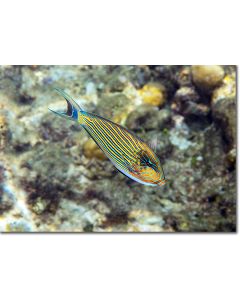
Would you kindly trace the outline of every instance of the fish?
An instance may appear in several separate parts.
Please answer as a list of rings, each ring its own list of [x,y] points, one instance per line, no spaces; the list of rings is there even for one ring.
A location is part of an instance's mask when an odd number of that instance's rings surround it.
[[[69,120],[78,122],[95,142],[113,164],[117,170],[129,178],[144,185],[155,186],[163,186],[166,182],[164,172],[158,156],[150,146],[128,129],[105,118],[96,114],[88,112],[82,109],[75,100],[64,91],[62,89],[56,88],[55,90],[62,96],[63,96],[67,103],[67,111],[62,111],[54,110],[49,108],[50,111],[59,116]]]

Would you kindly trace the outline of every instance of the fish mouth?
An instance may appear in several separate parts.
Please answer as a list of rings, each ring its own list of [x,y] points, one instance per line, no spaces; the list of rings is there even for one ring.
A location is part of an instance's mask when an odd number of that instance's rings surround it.
[[[157,185],[160,186],[162,186],[166,184],[167,180],[163,179],[164,180],[160,180]]]

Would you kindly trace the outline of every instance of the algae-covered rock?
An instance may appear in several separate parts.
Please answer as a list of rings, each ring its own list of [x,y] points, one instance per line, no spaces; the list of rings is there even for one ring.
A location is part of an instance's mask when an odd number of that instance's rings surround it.
[[[8,188],[6,181],[5,169],[4,165],[3,165],[0,160],[0,216],[13,207],[13,202],[11,198],[11,194],[9,193]],[[1,156],[0,158],[1,160]]]
[[[225,98],[213,104],[212,110],[214,119],[217,121],[218,126],[222,128],[224,133],[224,135],[230,145],[235,145],[236,143],[236,99],[234,98]]]
[[[192,86],[191,73],[191,67],[189,66],[183,66],[179,69],[181,70],[176,71],[175,74],[176,81],[178,85],[178,87],[187,87]]]
[[[128,216],[131,221],[131,222],[135,227],[135,231],[143,232],[148,231],[159,232],[163,231],[164,221],[163,217],[159,214],[155,214],[147,210],[132,210]]]
[[[163,104],[165,103],[166,99],[166,91],[164,87],[165,86],[154,84],[146,84],[148,85],[144,85],[143,88],[138,91],[139,94],[142,99],[143,103],[150,105],[159,107],[164,105]]]
[[[171,112],[167,109],[163,109],[159,110],[156,108],[149,106],[139,106],[139,107],[134,110],[134,111],[130,113],[125,123],[126,127],[137,132],[139,131],[146,130],[152,130],[156,129],[160,130],[164,128],[169,126],[171,121]]]
[[[73,163],[73,158],[70,154],[68,149],[64,150],[59,144],[53,146],[50,144],[43,147],[36,147],[36,149],[27,155],[22,164],[24,171],[21,175],[21,182],[28,194],[28,202],[31,208],[35,213],[40,214],[46,211],[54,213],[58,206],[61,196],[68,193],[74,186],[70,184],[74,173],[73,169],[70,168]],[[69,184],[69,188],[67,188],[67,183]]]
[[[223,80],[222,85],[214,90],[212,96],[212,102],[213,104],[225,98],[231,98],[236,96],[236,75],[235,73],[231,73],[226,75]]]
[[[31,232],[32,230],[31,225],[27,222],[22,220],[20,221],[16,221],[10,222],[6,225],[5,230],[7,232],[23,232],[21,233],[27,232]]]
[[[200,96],[193,87],[191,87],[183,86],[177,90],[172,100],[172,104],[171,107],[176,113],[180,113],[186,117],[197,116],[202,117],[207,116],[210,111],[210,108],[208,104],[202,103],[201,104],[201,100],[202,100]]]
[[[92,158],[96,158],[102,160],[106,160],[107,158],[105,154],[103,152],[93,140],[89,138],[85,144],[84,144],[83,148],[83,152],[86,157],[91,159]]]
[[[223,79],[224,75],[224,70],[221,66],[215,65],[195,65],[191,67],[191,71],[194,84],[199,88],[206,91],[210,91],[221,83]]]
[[[230,145],[232,146],[236,145],[236,124],[237,120],[236,111],[236,79],[233,73],[231,76],[227,75],[224,79],[223,84],[213,92],[211,104],[212,108],[212,114],[214,119],[217,123],[218,127],[222,128],[225,137]]]
[[[118,123],[123,123],[125,120],[128,113],[129,109],[132,105],[130,100],[123,94],[119,93],[114,93],[112,94],[103,96],[97,107],[97,113],[101,116],[114,121],[118,121]],[[115,118],[116,120],[113,119]]]
[[[7,119],[4,113],[1,113],[0,116],[0,151],[2,151],[6,148],[9,136],[8,126],[7,121]]]

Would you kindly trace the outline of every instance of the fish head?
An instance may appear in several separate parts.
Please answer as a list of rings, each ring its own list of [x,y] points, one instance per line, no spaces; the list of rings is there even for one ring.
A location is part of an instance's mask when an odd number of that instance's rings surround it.
[[[156,154],[152,151],[141,151],[140,155],[139,156],[139,162],[137,167],[136,168],[139,179],[146,183],[147,184],[152,185],[156,185],[160,186],[165,184],[166,182],[162,166],[161,165],[160,161]]]

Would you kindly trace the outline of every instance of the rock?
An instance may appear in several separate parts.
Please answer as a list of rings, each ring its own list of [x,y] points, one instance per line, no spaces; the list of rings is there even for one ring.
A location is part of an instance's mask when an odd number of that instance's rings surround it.
[[[46,141],[47,140],[51,142],[56,142],[60,140],[65,140],[70,136],[72,135],[71,125],[72,127],[73,123],[71,122],[63,122],[62,119],[58,118],[48,112],[41,117],[41,122],[38,131],[41,138]],[[80,127],[79,125],[79,129],[80,131]]]
[[[74,203],[74,202],[63,199],[60,204],[60,208],[57,213],[54,219],[55,222],[58,226],[58,231],[65,232],[72,232],[70,231],[79,232],[89,232],[96,231],[102,224],[106,219],[105,214],[102,214],[91,208],[86,205],[82,205]]]
[[[234,171],[236,168],[236,166],[237,152],[236,148],[232,148],[227,154],[226,157],[228,170],[230,171]]]
[[[22,165],[18,175],[22,186],[25,190],[28,197],[27,201],[31,210],[37,214],[41,214],[46,212],[54,214],[58,207],[60,200],[70,192],[73,198],[74,190],[74,186],[76,182],[73,178],[76,174],[73,163],[74,159],[68,149],[64,149],[60,144],[55,144],[54,147],[51,143],[46,145],[38,145],[22,159]],[[69,190],[66,187],[68,181]],[[80,175],[78,179],[80,182]]]
[[[8,188],[6,180],[5,169],[4,165],[3,165],[0,160],[0,216],[13,207],[13,202],[11,198],[11,196],[8,192]]]
[[[118,123],[124,123],[125,120],[128,113],[129,107],[132,105],[130,101],[124,94],[120,93],[111,93],[113,94],[103,96],[99,102],[96,109],[98,114],[103,117],[114,121],[114,117],[115,118],[115,122],[118,121]]]
[[[196,86],[200,89],[208,92],[217,86],[220,85],[224,77],[224,70],[221,66],[215,65],[195,65],[191,67],[191,72],[193,81]]]
[[[8,232],[23,232],[21,233],[27,232],[31,232],[33,229],[29,223],[23,220],[19,221],[17,221],[9,222],[6,226],[5,231]]]
[[[233,146],[236,145],[236,121],[237,123],[236,116],[236,99],[234,98],[226,98],[219,101],[213,105],[212,111],[213,113],[213,117],[217,123],[217,125],[223,132],[225,137],[228,144]]]
[[[175,102],[184,103],[191,101],[192,102],[196,102],[196,103],[200,102],[200,97],[199,95],[193,87],[183,86],[184,87],[180,87],[176,92],[173,98],[174,103]]]
[[[166,92],[164,86],[155,84],[146,84],[148,85],[144,85],[144,87],[138,91],[139,94],[142,99],[143,103],[150,105],[159,107],[163,106],[166,100]]]
[[[223,80],[222,85],[214,90],[212,96],[212,103],[213,105],[219,101],[225,98],[234,98],[236,95],[236,78],[234,73],[229,75],[229,74],[225,76]]]
[[[43,213],[48,207],[49,203],[49,200],[47,199],[43,199],[40,197],[38,197],[34,202],[31,208],[33,212],[39,215]]]
[[[155,130],[159,129],[160,130],[164,128],[169,126],[171,122],[171,114],[169,110],[165,109],[159,110],[153,107],[149,106],[139,106],[131,113],[129,115],[127,119],[125,124],[127,128],[128,128],[135,131],[150,130]]]
[[[179,149],[179,150],[184,151],[188,149],[190,147],[194,145],[191,141],[187,139],[187,132],[186,134],[184,130],[171,130],[170,135],[170,140],[172,144],[173,145]]]
[[[198,116],[207,116],[210,110],[210,108],[207,104],[201,103],[200,104],[201,99],[199,95],[195,90],[194,88],[190,87],[186,87],[184,86],[177,90],[177,91],[173,98],[172,102],[171,107],[176,113],[180,113],[184,116],[193,116],[191,115]]]
[[[89,138],[85,144],[84,144],[83,148],[83,152],[86,157],[92,159],[92,158],[96,158],[102,160],[107,160],[107,158],[105,154],[103,152],[94,141],[90,138],[90,140]]]
[[[179,86],[182,87],[186,87],[184,86],[190,87],[192,86],[191,75],[191,68],[188,66],[181,68],[180,70],[175,73],[176,80]]]
[[[236,108],[236,81],[234,77],[227,75],[224,79],[222,86],[213,91],[211,104],[213,117],[218,126],[223,132],[225,138],[230,147],[234,147],[236,144],[236,127],[237,123]]]
[[[166,65],[149,65],[148,68],[150,72],[150,76],[145,84],[150,85],[154,84],[155,85],[162,87],[164,87],[164,94],[166,97],[166,99],[171,99],[175,92],[178,87],[178,84],[175,76],[182,68],[182,66]]]
[[[7,119],[4,113],[2,112],[1,111],[0,118],[0,151],[2,151],[6,148],[9,137],[9,132],[8,128]]]
[[[13,203],[10,198],[6,193],[3,193],[3,185],[1,188],[2,183],[0,183],[0,217],[5,213],[10,210],[14,206]]]
[[[135,222],[133,223],[140,225],[157,225],[161,228],[164,224],[164,222],[163,218],[159,215],[154,214],[148,211],[140,210],[132,210],[129,214],[129,216],[128,216],[130,219],[134,219]]]

